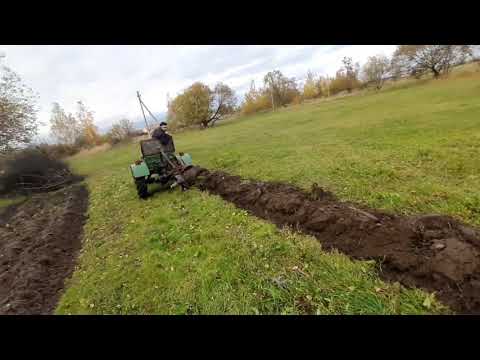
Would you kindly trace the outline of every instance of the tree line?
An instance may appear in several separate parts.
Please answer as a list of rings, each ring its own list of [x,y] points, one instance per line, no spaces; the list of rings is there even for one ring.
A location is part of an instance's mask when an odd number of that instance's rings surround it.
[[[274,110],[292,104],[297,104],[307,100],[332,96],[342,93],[351,93],[355,90],[371,87],[379,91],[387,80],[396,80],[407,77],[419,78],[429,74],[436,78],[448,73],[455,66],[474,58],[474,45],[399,45],[390,58],[384,55],[370,56],[362,67],[350,57],[342,58],[342,64],[333,77],[321,76],[309,71],[306,76],[304,84],[300,85],[297,79],[288,77],[278,70],[268,72],[264,77],[261,86],[257,88],[253,80],[240,105],[236,105],[236,97],[234,91],[227,85],[220,83],[213,90],[201,82],[197,82],[182,92],[168,104],[168,118],[172,125],[179,128],[194,126],[205,128],[214,125],[216,121],[232,113],[252,114],[261,111]],[[220,93],[222,101],[218,101]]]
[[[480,50],[479,45],[399,45],[390,58],[383,55],[370,56],[362,67],[350,57],[343,58],[341,66],[333,77],[321,76],[309,71],[302,85],[297,79],[287,77],[278,70],[268,72],[263,78],[262,84],[257,88],[254,80],[240,103],[233,89],[226,84],[220,82],[212,88],[200,82],[194,83],[168,102],[167,119],[173,128],[199,127],[208,128],[228,116],[237,113],[247,114],[273,110],[292,104],[300,103],[306,100],[332,96],[345,92],[350,93],[357,89],[371,87],[379,91],[387,80],[396,80],[407,77],[419,78],[429,75],[436,79],[450,72],[453,67],[475,58],[473,50]],[[0,156],[31,143],[38,131],[37,106],[38,95],[22,82],[21,78],[11,69],[0,63]],[[83,102],[78,101],[76,114],[67,113],[57,102],[52,105],[50,123],[52,136],[58,144],[73,153],[80,148],[98,145],[107,142],[115,144],[138,134],[130,120],[123,118],[113,124],[107,134],[101,135],[95,125],[94,113]]]
[[[81,101],[77,101],[76,106],[77,110],[75,114],[67,113],[59,103],[54,103],[52,107],[50,119],[50,135],[55,141],[55,145],[43,143],[37,146],[39,149],[54,157],[60,157],[73,155],[82,149],[89,148],[107,143],[114,145],[140,134],[135,128],[133,123],[129,119],[123,118],[114,123],[106,134],[100,134],[98,127],[95,124],[94,112],[90,109]]]
[[[134,125],[129,119],[123,118],[113,124],[105,135],[100,134],[96,125],[95,126],[94,112],[87,107],[82,101],[77,101],[77,114],[66,114],[64,110],[58,103],[54,103],[51,113],[50,124],[50,130],[51,134],[58,144],[63,144],[72,145],[80,148],[98,145],[108,142],[114,144],[119,142],[126,138],[137,135]]]

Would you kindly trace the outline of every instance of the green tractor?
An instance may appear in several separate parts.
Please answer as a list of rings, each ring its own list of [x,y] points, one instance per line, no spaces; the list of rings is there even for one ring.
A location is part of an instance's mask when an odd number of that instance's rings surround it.
[[[164,151],[161,143],[156,139],[140,140],[140,146],[142,155],[141,159],[130,165],[130,169],[136,185],[138,196],[143,199],[148,196],[148,184],[156,183],[173,188],[178,185],[184,191],[189,188],[182,174],[193,166],[191,157],[189,154],[168,152]]]

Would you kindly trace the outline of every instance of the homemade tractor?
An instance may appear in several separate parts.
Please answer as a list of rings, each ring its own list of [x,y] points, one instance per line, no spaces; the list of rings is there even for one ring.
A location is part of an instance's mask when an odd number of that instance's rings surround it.
[[[178,155],[174,153],[174,149],[165,149],[159,140],[155,139],[141,140],[140,145],[142,158],[129,166],[135,182],[138,196],[145,199],[148,195],[148,184],[155,183],[159,183],[164,186],[168,185],[171,189],[179,185],[183,192],[189,188],[183,176],[184,172],[192,167],[192,159],[189,154],[179,153]],[[138,99],[140,104],[147,129],[150,129],[145,114],[144,107],[154,119],[158,121],[142,101],[138,92],[137,93]]]
[[[164,186],[168,185],[171,189],[179,185],[184,192],[188,187],[183,176],[184,172],[192,167],[192,160],[190,155],[181,153],[177,154],[164,151],[160,142],[157,139],[141,140],[140,143],[142,158],[129,166],[135,182],[138,195],[141,198],[146,198],[148,195],[148,184],[155,183],[159,183]]]

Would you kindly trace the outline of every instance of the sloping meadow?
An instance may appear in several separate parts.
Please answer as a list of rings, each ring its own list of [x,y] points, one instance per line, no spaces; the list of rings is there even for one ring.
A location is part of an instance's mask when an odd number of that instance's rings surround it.
[[[72,161],[73,168],[86,177],[91,198],[83,248],[78,267],[58,308],[58,313],[217,313],[384,314],[449,312],[428,292],[404,288],[397,283],[380,281],[377,262],[352,260],[336,251],[325,253],[317,239],[281,228],[252,216],[215,196],[194,189],[188,192],[156,192],[144,202],[137,198],[127,166],[139,156],[138,145],[128,145],[92,155],[77,156]],[[480,138],[479,74],[468,77],[427,82],[421,85],[288,108],[277,112],[239,119],[205,131],[179,134],[175,139],[178,150],[191,153],[195,164],[247,178],[293,184],[306,191],[313,183],[335,194],[341,201],[350,201],[365,207],[406,215],[421,214],[443,214],[471,225],[479,225],[480,185],[478,178]]]

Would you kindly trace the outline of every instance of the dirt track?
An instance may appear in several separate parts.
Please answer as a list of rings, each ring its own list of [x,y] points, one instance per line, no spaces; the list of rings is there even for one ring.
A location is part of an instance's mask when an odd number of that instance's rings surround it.
[[[459,313],[480,313],[480,232],[462,224],[450,217],[433,215],[407,217],[394,215],[363,208],[357,205],[336,200],[334,195],[314,186],[309,194],[289,184],[244,181],[239,177],[220,172],[212,172],[199,168],[192,168],[186,175],[187,181],[201,189],[217,195],[243,209],[263,219],[269,220],[280,227],[289,226],[308,234],[315,236],[326,250],[336,249],[356,259],[374,259],[378,261],[380,276],[384,279],[399,282],[408,287],[419,287],[431,292],[435,291],[441,301]]]
[[[8,208],[0,214],[0,314],[51,314],[54,310],[62,291],[65,279],[70,276],[73,270],[77,254],[81,246],[81,240],[88,199],[87,189],[81,185],[72,185],[54,192],[36,195],[24,203]]]

